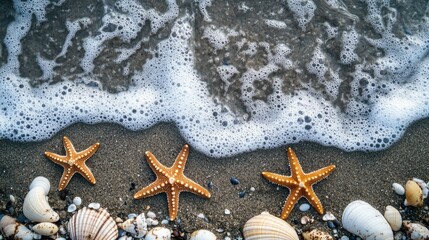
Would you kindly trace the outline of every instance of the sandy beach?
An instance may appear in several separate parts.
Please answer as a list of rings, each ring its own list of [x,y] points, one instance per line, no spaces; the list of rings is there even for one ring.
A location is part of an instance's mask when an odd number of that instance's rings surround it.
[[[227,158],[215,159],[207,157],[190,147],[190,153],[185,170],[185,175],[209,189],[212,194],[211,199],[204,199],[188,193],[181,193],[178,220],[171,222],[167,227],[179,226],[189,232],[203,228],[215,232],[220,239],[229,236],[233,239],[240,237],[244,222],[265,210],[279,217],[284,201],[288,194],[287,188],[277,186],[264,179],[261,175],[261,171],[269,171],[285,175],[290,175],[286,152],[286,146],[294,149],[305,171],[310,172],[334,163],[337,168],[328,178],[316,184],[314,189],[324,205],[326,211],[331,211],[339,220],[344,209],[351,201],[359,199],[366,201],[382,212],[387,204],[403,210],[403,197],[394,193],[391,188],[393,182],[405,184],[406,180],[413,177],[429,180],[428,150],[429,120],[425,119],[413,124],[406,132],[402,139],[387,150],[376,152],[346,152],[335,148],[307,142],[285,146],[274,149],[256,151]],[[0,140],[0,191],[1,195],[0,212],[8,214],[10,209],[9,195],[13,195],[18,200],[15,205],[15,215],[20,213],[20,208],[31,181],[37,176],[46,176],[51,182],[50,203],[63,217],[67,217],[65,211],[75,195],[81,197],[84,205],[97,201],[115,217],[125,218],[130,213],[141,213],[150,210],[156,213],[159,220],[167,219],[168,213],[166,196],[162,194],[140,200],[134,200],[133,195],[141,188],[151,183],[155,177],[144,157],[144,152],[150,150],[164,165],[171,165],[185,142],[173,124],[164,123],[143,131],[131,131],[117,125],[109,124],[99,124],[95,125],[75,124],[63,130],[50,139],[42,142],[26,143],[18,143],[5,140]],[[96,142],[100,142],[101,146],[97,153],[87,161],[97,181],[96,185],[92,185],[79,175],[75,175],[66,189],[66,200],[61,200],[61,195],[56,189],[63,170],[61,166],[54,164],[43,155],[46,150],[64,155],[62,136],[68,136],[78,151],[88,147]],[[296,205],[287,221],[298,229],[313,227],[329,231],[328,227],[313,208],[306,212],[301,212]],[[402,215],[418,222],[428,216],[427,199],[424,208],[406,208]],[[315,223],[305,226],[299,225],[299,219],[305,215],[315,218]],[[231,185],[230,180],[232,176],[241,182],[237,185]],[[201,212],[206,216],[205,220],[197,217]],[[231,210],[231,215],[225,215],[225,209]],[[340,236],[349,234],[340,230]],[[240,197],[239,193],[245,191],[244,197]],[[307,202],[304,198],[298,204]],[[249,191],[252,186],[256,191]]]

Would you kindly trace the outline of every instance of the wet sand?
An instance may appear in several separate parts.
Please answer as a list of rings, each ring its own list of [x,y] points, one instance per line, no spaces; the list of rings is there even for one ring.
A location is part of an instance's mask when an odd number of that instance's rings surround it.
[[[413,124],[398,143],[386,150],[375,152],[345,152],[336,148],[307,142],[289,145],[274,149],[256,151],[227,158],[215,159],[201,154],[191,147],[185,170],[185,175],[207,188],[210,181],[213,185],[208,189],[212,194],[211,199],[204,199],[189,193],[182,193],[180,197],[178,221],[169,223],[168,227],[179,226],[190,232],[203,227],[214,232],[222,239],[230,234],[233,239],[240,236],[243,225],[250,218],[264,211],[279,216],[288,192],[287,188],[277,186],[264,179],[261,175],[261,171],[269,171],[285,175],[290,174],[286,153],[286,147],[293,147],[305,171],[310,172],[334,163],[337,168],[328,178],[316,184],[314,189],[327,211],[331,211],[338,219],[349,202],[359,199],[364,200],[383,212],[387,204],[403,210],[403,196],[396,195],[391,189],[392,182],[404,184],[408,178],[417,177],[429,181],[429,118]],[[118,216],[124,218],[130,213],[154,211],[160,221],[168,216],[166,195],[163,194],[135,201],[132,196],[141,188],[151,183],[155,178],[144,156],[144,152],[150,150],[164,165],[171,165],[185,142],[173,124],[164,123],[142,131],[131,131],[117,125],[109,124],[99,124],[95,125],[75,124],[63,130],[47,141],[31,143],[18,143],[5,140],[0,140],[0,213],[7,213],[9,194],[14,196],[19,200],[13,209],[19,214],[22,202],[31,181],[37,176],[46,176],[51,182],[50,203],[62,215],[73,197],[80,196],[84,205],[98,201],[102,207],[107,208],[114,218]],[[100,142],[101,146],[97,153],[86,162],[91,169],[98,183],[92,185],[79,175],[74,176],[67,188],[66,200],[60,200],[60,194],[56,189],[63,169],[46,158],[43,153],[47,151],[64,154],[62,136],[68,136],[78,151],[85,149],[96,142]],[[304,215],[314,217],[316,221],[308,226],[329,230],[321,215],[317,214],[312,207],[308,212],[300,212],[297,205],[287,220],[298,229],[306,228],[297,222]],[[403,213],[408,219],[421,220],[428,212],[427,207],[419,209],[408,208]],[[231,177],[237,178],[241,183],[233,186],[230,182]],[[207,219],[197,218],[198,213],[203,213]],[[231,215],[225,215],[224,209],[230,209]],[[240,197],[238,193],[246,191],[245,197]],[[306,203],[306,199],[300,199],[299,204]],[[254,192],[250,191],[251,186],[255,188]],[[345,233],[340,230],[340,236]],[[429,205],[425,199],[425,206]]]

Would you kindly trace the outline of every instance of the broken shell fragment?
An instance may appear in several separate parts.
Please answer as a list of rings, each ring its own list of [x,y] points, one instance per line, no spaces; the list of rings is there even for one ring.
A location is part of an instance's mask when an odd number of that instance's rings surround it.
[[[73,240],[110,240],[118,238],[118,229],[114,220],[106,210],[102,208],[97,209],[97,210],[85,207],[73,215],[68,224],[69,237]]]
[[[55,222],[59,220],[59,216],[50,206],[47,200],[47,195],[49,192],[50,187],[49,180],[43,177],[36,177],[30,185],[30,190],[27,194],[24,200],[23,207],[23,212],[25,216],[31,221],[36,222]]]
[[[149,230],[144,239],[147,240],[170,240],[171,238],[171,232],[169,229],[162,227],[156,227]]]
[[[315,230],[303,232],[302,235],[304,239],[305,240],[333,240],[333,237],[328,233],[318,229],[313,229]]]
[[[217,239],[214,233],[210,232],[209,230],[201,229],[200,230],[194,231],[191,235],[190,240],[215,240]]]
[[[262,212],[261,214],[251,218],[246,223],[243,229],[243,235],[246,240],[267,239],[290,240],[298,240],[299,238],[294,228],[285,221],[266,212]]]
[[[402,224],[402,218],[400,213],[397,209],[392,206],[388,205],[387,207],[386,205],[386,209],[384,213],[384,216],[387,221],[391,227],[393,231],[397,231],[401,228]]]
[[[21,223],[17,223],[15,218],[6,215],[1,218],[0,223],[0,230],[2,234],[0,236],[4,236],[8,239],[29,240],[37,239],[41,237],[40,236],[34,233]]]
[[[145,236],[147,232],[147,224],[144,213],[142,213],[142,214],[126,220],[125,222],[121,223],[118,224],[118,227],[127,232],[132,234],[134,238],[141,238]]]
[[[392,186],[393,191],[397,194],[399,195],[403,195],[405,194],[405,190],[403,186],[401,184],[397,183],[393,183]]]
[[[403,221],[403,225],[407,233],[411,240],[425,240],[429,239],[429,229],[417,223],[412,223],[409,221]]]
[[[33,226],[32,230],[37,233],[44,236],[50,236],[56,234],[58,231],[59,230],[57,225],[54,224],[49,222],[42,222],[44,223],[40,223]]]
[[[411,180],[408,180],[405,186],[405,191],[406,199],[404,203],[405,206],[409,206],[420,207],[423,205],[423,195],[422,190],[419,185],[415,182]]]

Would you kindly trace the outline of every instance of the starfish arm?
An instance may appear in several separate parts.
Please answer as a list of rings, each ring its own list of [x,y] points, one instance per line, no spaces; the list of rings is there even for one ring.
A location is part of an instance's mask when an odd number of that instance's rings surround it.
[[[66,136],[63,137],[64,147],[66,152],[66,156],[74,158],[74,156],[76,153],[76,152],[72,143]]]
[[[64,167],[67,166],[68,166],[68,159],[70,159],[66,156],[62,156],[51,152],[46,152],[44,153],[46,157],[55,163],[60,165]]]
[[[160,163],[156,158],[150,151],[146,151],[145,153],[147,161],[149,165],[155,174],[162,173],[162,175],[166,176],[169,171],[169,169]]]
[[[76,160],[79,162],[83,162],[92,157],[99,148],[100,147],[100,143],[96,143],[94,144],[88,148],[78,153],[76,153],[78,159]]]
[[[288,158],[290,166],[291,172],[291,177],[295,179],[298,179],[299,182],[303,177],[303,171],[298,159],[294,151],[290,148],[288,148]]]
[[[276,184],[287,187],[293,187],[298,186],[298,183],[291,177],[289,177],[282,175],[270,172],[262,172],[262,176],[268,180],[269,181]]]
[[[66,188],[71,179],[75,173],[75,172],[71,166],[67,166],[69,167],[64,167],[64,170],[61,178],[59,183],[58,190],[59,191],[61,191]]]
[[[303,195],[315,209],[319,214],[323,214],[324,210],[324,209],[321,202],[315,193],[312,187],[311,186],[307,188],[306,188]]]
[[[209,198],[211,197],[211,193],[206,189],[197,183],[190,179],[184,176],[185,180],[183,181],[178,181],[178,185],[181,191],[191,192],[192,193],[201,197],[205,198]]]
[[[169,215],[170,221],[173,221],[177,217],[179,204],[179,196],[180,192],[177,187],[178,186],[173,185],[169,191],[167,191],[167,196]]]
[[[75,165],[77,169],[77,172],[81,175],[88,181],[92,184],[95,184],[96,182],[96,180],[90,169],[85,165],[87,164],[83,164],[81,165]]]
[[[296,188],[294,188],[290,189],[290,193],[286,200],[285,201],[283,209],[281,214],[281,218],[285,220],[291,212],[295,204],[296,204],[300,197],[300,190],[302,190],[298,187]]]
[[[182,149],[176,159],[172,167],[170,168],[175,169],[179,170],[177,171],[183,173],[187,160],[189,153],[189,147],[186,143],[182,148]]]
[[[306,179],[308,179],[307,182],[311,184],[315,183],[321,180],[322,180],[328,176],[335,170],[336,166],[335,165],[331,165],[318,170],[317,170],[307,174],[305,174]]]
[[[139,199],[147,197],[156,195],[163,192],[166,192],[168,181],[159,179],[156,180],[156,181],[138,191],[134,196],[134,199]]]

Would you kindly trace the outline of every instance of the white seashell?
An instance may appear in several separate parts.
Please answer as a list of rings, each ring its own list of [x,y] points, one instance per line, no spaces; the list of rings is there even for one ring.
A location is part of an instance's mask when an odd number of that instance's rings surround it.
[[[350,203],[346,208],[343,213],[342,218],[342,224],[345,229],[354,234],[357,235],[363,239],[372,240],[385,239],[389,239],[393,240],[393,233],[391,228],[389,224],[380,212],[374,208],[369,204],[361,200],[357,200]]]
[[[332,221],[336,220],[336,218],[332,213],[328,211],[328,212],[325,213],[322,218],[324,222],[325,221]]]
[[[148,231],[144,239],[147,240],[170,240],[171,238],[171,232],[169,229],[162,227],[155,227]]]
[[[16,203],[16,199],[13,195],[9,195],[10,202],[11,201],[14,205]]]
[[[405,186],[405,191],[406,199],[404,203],[405,206],[410,206],[419,207],[423,206],[423,195],[422,190],[419,185],[415,182],[411,180],[408,180]]]
[[[403,225],[407,232],[411,240],[425,240],[429,239],[429,229],[421,225],[416,223],[412,223],[409,221],[403,221]]]
[[[6,215],[1,218],[0,223],[0,230],[3,236],[7,238],[8,239],[31,240],[38,237],[38,235],[34,233],[22,224],[16,222],[16,219]]]
[[[299,207],[299,210],[303,212],[308,211],[310,209],[310,205],[306,203],[303,203],[305,204],[301,204]]]
[[[191,234],[190,240],[217,240],[216,235],[208,230],[202,229],[195,231]]]
[[[59,230],[57,225],[54,224],[49,222],[43,222],[45,223],[40,223],[33,226],[32,230],[37,233],[44,236],[50,236],[56,234],[58,231]]]
[[[67,209],[67,212],[72,213],[72,212],[76,211],[77,207],[75,204],[70,204]]]
[[[228,209],[225,209],[224,212],[225,215],[230,215],[231,213],[232,212]]]
[[[392,186],[393,191],[395,191],[395,193],[399,195],[403,195],[405,194],[405,190],[403,186],[401,184],[397,183],[393,183]]]
[[[165,225],[169,223],[169,221],[165,219],[161,221],[161,224]]]
[[[33,181],[30,186],[30,190],[27,194],[24,200],[23,207],[23,212],[25,216],[31,221],[36,222],[55,222],[59,220],[59,216],[50,206],[47,200],[46,196],[49,191],[49,182],[46,178],[42,177],[36,177]]]
[[[75,214],[73,215],[68,224],[68,229],[69,235],[72,240],[110,240],[118,238],[118,229],[114,220],[110,216],[108,212],[102,208],[97,209],[97,210],[89,208],[84,207]]]
[[[154,212],[150,211],[148,211],[146,215],[149,219],[150,218],[155,219],[156,218],[156,214]]]
[[[318,229],[313,229],[315,230],[303,232],[302,235],[304,239],[305,240],[333,240],[333,237],[328,233]]]
[[[402,225],[402,218],[400,213],[397,209],[392,206],[388,205],[387,207],[386,205],[386,209],[384,213],[384,216],[387,221],[391,227],[393,231],[399,231]]]
[[[144,213],[141,214],[133,218],[131,218],[123,222],[118,224],[119,228],[120,228],[125,231],[132,234],[134,238],[142,238],[147,232],[147,224]]]
[[[299,238],[296,232],[292,226],[291,226],[285,221],[266,212],[262,212],[261,214],[254,217],[248,220],[244,226],[243,231],[244,238],[247,240],[252,240],[268,238],[272,239],[285,240],[298,240]]]
[[[73,204],[77,205],[75,206],[80,206],[82,202],[82,199],[79,197],[74,197],[73,200]]]
[[[91,203],[88,205],[88,209],[89,208],[96,210],[100,208],[100,203]]]

